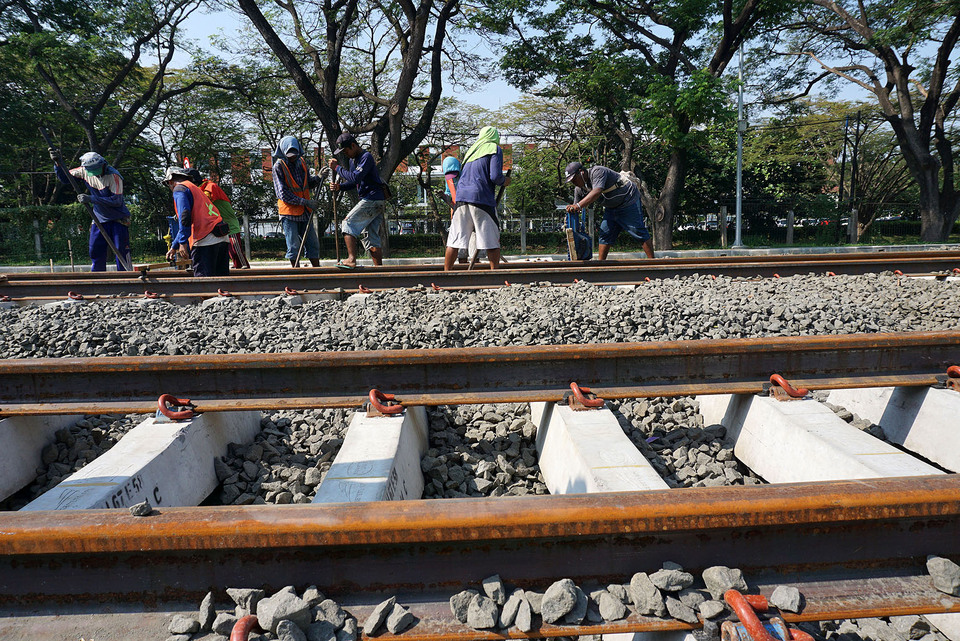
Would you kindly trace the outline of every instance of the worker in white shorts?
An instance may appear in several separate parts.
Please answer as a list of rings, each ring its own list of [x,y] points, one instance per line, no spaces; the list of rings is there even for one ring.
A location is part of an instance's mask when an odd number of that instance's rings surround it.
[[[476,233],[476,247],[480,250],[486,250],[491,269],[496,269],[500,260],[500,234],[496,211],[495,186],[508,185],[510,179],[503,174],[503,153],[499,145],[500,135],[495,127],[483,127],[478,137],[465,156],[457,186],[456,209],[453,216],[447,242],[444,265],[445,272],[451,270],[460,250],[469,248],[471,233]]]

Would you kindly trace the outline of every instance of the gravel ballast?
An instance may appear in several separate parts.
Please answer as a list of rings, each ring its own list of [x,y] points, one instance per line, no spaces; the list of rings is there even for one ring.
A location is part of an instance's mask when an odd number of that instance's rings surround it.
[[[7,329],[0,337],[0,357],[9,358],[124,356],[176,354],[321,351],[586,343],[798,335],[943,330],[956,328],[960,313],[956,300],[960,285],[953,282],[899,278],[891,274],[857,276],[805,276],[757,280],[696,276],[659,280],[626,289],[599,287],[583,282],[567,287],[515,286],[472,292],[391,291],[374,293],[362,302],[316,301],[293,307],[280,298],[254,301],[227,298],[207,306],[178,306],[166,303],[143,305],[134,300],[115,300],[51,307],[22,307],[0,310],[0,324]]]
[[[535,440],[536,428],[530,420],[529,404],[488,404],[484,405],[442,406],[427,409],[430,426],[430,448],[421,461],[421,469],[424,474],[424,498],[453,498],[509,495],[548,494],[539,469]]]
[[[341,409],[277,411],[261,417],[261,431],[250,445],[229,444],[227,455],[215,463],[217,474],[222,486],[212,499],[215,503],[227,505],[309,503],[340,449],[347,430],[351,412]]]
[[[690,397],[663,398],[656,397],[645,399],[628,399],[608,401],[607,406],[615,415],[625,433],[670,487],[703,487],[756,484],[764,482],[735,458],[732,443],[725,439],[726,430],[722,425],[704,426],[697,399]]]

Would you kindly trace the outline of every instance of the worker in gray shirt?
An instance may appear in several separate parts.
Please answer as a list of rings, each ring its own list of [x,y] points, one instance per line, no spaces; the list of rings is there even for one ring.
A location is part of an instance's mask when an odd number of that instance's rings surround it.
[[[639,190],[632,181],[621,176],[618,172],[596,164],[588,172],[580,162],[575,161],[567,165],[565,172],[567,182],[575,185],[574,203],[567,206],[567,212],[578,212],[596,202],[601,203],[604,208],[602,221],[599,230],[599,260],[605,260],[611,247],[618,237],[621,231],[625,231],[642,242],[642,247],[648,258],[654,258],[654,253],[641,208]]]

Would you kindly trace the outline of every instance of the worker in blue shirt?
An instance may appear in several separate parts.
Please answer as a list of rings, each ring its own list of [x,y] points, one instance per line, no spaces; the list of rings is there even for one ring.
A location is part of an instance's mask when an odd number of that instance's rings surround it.
[[[95,215],[121,255],[132,264],[130,257],[129,229],[131,214],[124,203],[123,190],[123,179],[117,170],[108,164],[102,156],[95,152],[87,152],[80,157],[80,167],[70,170],[71,175],[84,181],[89,190],[89,194],[78,194],[78,202],[91,204]],[[89,254],[92,262],[91,271],[106,271],[106,261],[109,248],[107,242],[95,224],[91,224],[89,235]],[[69,184],[69,179],[58,164],[54,164],[57,177],[62,183]],[[118,256],[116,262],[118,272],[126,269]]]
[[[375,161],[371,153],[361,148],[352,134],[344,133],[337,138],[337,148],[333,155],[345,154],[350,161],[350,168],[346,169],[340,166],[336,158],[331,158],[329,165],[332,171],[336,171],[342,180],[341,184],[333,183],[330,188],[335,191],[342,189],[357,189],[359,200],[344,219],[341,228],[349,257],[338,263],[338,267],[345,269],[355,269],[360,240],[370,254],[374,265],[382,265],[382,256],[380,230],[383,224],[386,205],[386,188],[380,177]]]

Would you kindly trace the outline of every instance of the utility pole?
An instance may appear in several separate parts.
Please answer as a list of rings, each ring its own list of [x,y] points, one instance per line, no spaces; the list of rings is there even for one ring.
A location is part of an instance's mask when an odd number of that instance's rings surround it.
[[[836,242],[839,244],[841,240],[841,233],[840,229],[842,213],[844,209],[844,184],[846,157],[846,150],[848,135],[849,115],[846,115],[844,125],[843,142],[840,173],[837,212],[837,221]]]
[[[742,158],[743,138],[747,125],[743,110],[743,55],[741,43],[739,50],[739,64],[738,77],[739,81],[738,100],[737,143],[737,165],[736,188],[736,220],[735,239],[732,248],[743,248],[742,237]],[[720,222],[725,227],[726,219]]]

